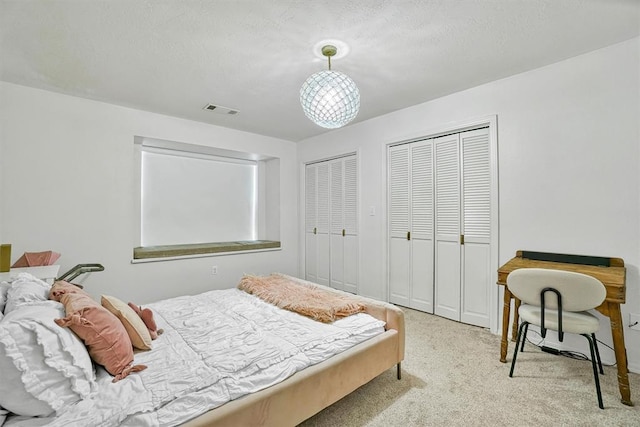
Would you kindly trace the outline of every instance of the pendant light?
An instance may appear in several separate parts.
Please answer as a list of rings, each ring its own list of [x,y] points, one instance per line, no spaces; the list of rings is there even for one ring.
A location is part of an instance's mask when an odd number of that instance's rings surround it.
[[[321,71],[310,76],[303,84],[300,91],[300,101],[304,112],[307,117],[319,126],[330,129],[340,128],[350,122],[357,116],[360,105],[360,98],[359,91],[354,81],[343,73],[331,70],[331,57],[337,54],[337,48],[332,45],[322,46],[322,54],[328,58],[328,70]]]

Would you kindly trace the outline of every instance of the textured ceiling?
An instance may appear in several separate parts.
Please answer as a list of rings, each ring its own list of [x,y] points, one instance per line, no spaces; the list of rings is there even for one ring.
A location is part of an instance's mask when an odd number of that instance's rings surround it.
[[[351,75],[361,90],[361,111],[353,123],[555,62],[640,35],[640,1],[636,0],[213,0],[2,0],[0,4],[1,45],[0,80],[290,140],[295,142],[327,131],[306,120],[298,100],[300,86],[309,75],[327,67],[312,49],[321,40],[336,39],[348,44],[349,54],[332,62],[332,69]],[[209,102],[241,111],[236,115],[220,115],[201,109]]]

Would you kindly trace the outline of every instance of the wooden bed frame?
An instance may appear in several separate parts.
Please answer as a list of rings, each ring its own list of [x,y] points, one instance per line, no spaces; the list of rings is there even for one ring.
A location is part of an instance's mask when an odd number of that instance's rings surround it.
[[[349,296],[366,305],[366,312],[376,318],[386,322],[385,332],[325,361],[307,368],[293,375],[284,381],[268,388],[232,401],[205,413],[185,423],[186,427],[208,427],[267,426],[280,427],[297,425],[355,390],[395,365],[400,380],[400,365],[404,357],[404,313],[396,306],[383,302],[346,293],[296,278],[290,277],[294,281],[303,285]]]

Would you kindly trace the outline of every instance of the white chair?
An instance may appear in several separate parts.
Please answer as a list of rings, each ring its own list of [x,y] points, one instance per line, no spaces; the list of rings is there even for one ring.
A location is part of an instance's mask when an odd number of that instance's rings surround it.
[[[564,332],[579,334],[585,337],[589,344],[599,407],[604,410],[602,400],[598,372],[603,373],[595,332],[599,330],[599,319],[586,311],[601,305],[606,296],[605,286],[597,278],[576,272],[535,268],[523,268],[511,272],[507,278],[507,286],[510,292],[521,301],[518,313],[522,322],[519,328],[510,373],[512,378],[521,339],[523,344],[519,351],[523,351],[529,323],[540,327],[542,338],[546,336],[547,329],[558,331],[559,342],[563,342]]]

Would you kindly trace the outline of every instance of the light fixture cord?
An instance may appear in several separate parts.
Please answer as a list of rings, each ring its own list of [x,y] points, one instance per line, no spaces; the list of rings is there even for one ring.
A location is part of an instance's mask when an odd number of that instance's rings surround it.
[[[331,71],[331,56],[327,56],[328,60],[328,70]]]

